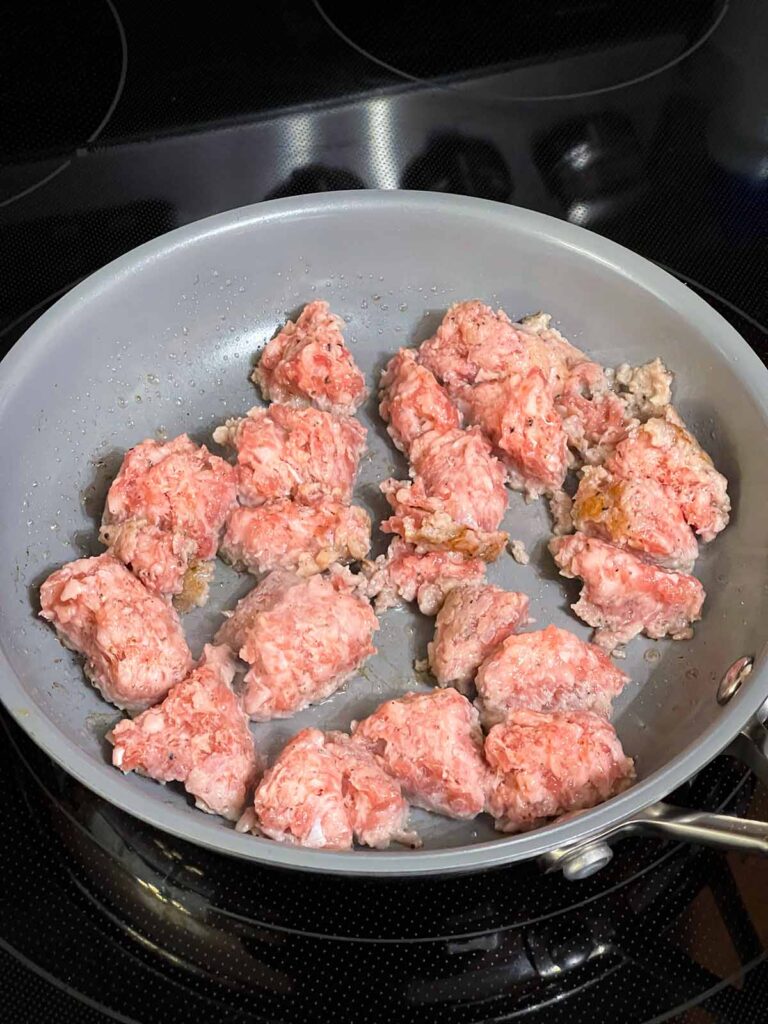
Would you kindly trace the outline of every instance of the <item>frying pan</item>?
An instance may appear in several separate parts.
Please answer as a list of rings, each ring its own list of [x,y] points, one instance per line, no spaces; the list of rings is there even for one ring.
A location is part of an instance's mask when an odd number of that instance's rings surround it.
[[[767,775],[762,706],[768,697],[763,637],[768,614],[768,371],[732,327],[697,296],[657,267],[604,238],[547,216],[486,201],[425,193],[369,191],[290,198],[239,209],[178,229],[123,256],[73,289],[34,324],[0,365],[0,578],[0,697],[28,734],[71,774],[103,797],[159,828],[231,855],[303,869],[374,875],[464,871],[535,857],[575,878],[591,873],[610,858],[610,840],[633,830],[768,853],[768,824],[688,812],[665,805],[663,799],[727,747]],[[566,336],[603,363],[644,362],[658,354],[677,374],[675,404],[730,481],[735,514],[727,531],[703,550],[696,569],[708,592],[704,616],[691,642],[632,641],[624,666],[633,679],[616,706],[614,721],[626,751],[636,758],[638,781],[630,790],[598,807],[521,836],[500,836],[486,817],[459,823],[418,811],[412,817],[424,840],[423,850],[324,852],[306,850],[236,833],[230,824],[194,809],[181,789],[114,770],[104,736],[118,715],[84,679],[79,663],[37,616],[39,583],[60,563],[99,551],[95,536],[106,490],[125,450],[143,438],[187,433],[207,443],[215,425],[259,402],[249,375],[255,352],[287,317],[318,296],[344,317],[351,349],[372,386],[384,362],[399,346],[416,344],[433,332],[448,304],[475,296],[516,316],[541,309],[551,312]],[[423,657],[433,624],[409,607],[383,614],[377,653],[340,694],[289,719],[252,727],[257,743],[269,758],[301,727],[345,728],[387,699],[429,684],[415,675],[413,661]],[[528,593],[538,626],[553,623],[589,635],[568,610],[578,586],[559,579],[545,547],[550,524],[542,501],[528,505],[513,493],[504,528],[528,546],[532,563],[521,567],[506,555],[488,569],[490,581]],[[407,470],[382,429],[373,396],[360,414],[370,434],[355,496],[378,521],[385,512],[377,482]],[[195,655],[221,622],[221,613],[254,584],[218,563],[210,603],[183,620]]]

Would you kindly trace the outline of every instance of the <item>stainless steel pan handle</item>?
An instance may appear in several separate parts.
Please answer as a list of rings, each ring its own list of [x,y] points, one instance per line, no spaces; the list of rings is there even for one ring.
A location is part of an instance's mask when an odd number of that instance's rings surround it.
[[[612,857],[610,841],[634,834],[652,835],[663,839],[691,843],[731,851],[768,856],[768,823],[729,816],[689,810],[658,802],[622,822],[582,843],[548,852],[539,861],[546,871],[561,870],[566,878],[573,880],[586,878],[606,865]],[[730,744],[725,752],[737,758],[754,772],[763,783],[768,786],[768,729],[764,723],[768,717],[768,701],[753,719]],[[747,656],[734,663],[723,677],[718,690],[718,702],[725,703],[735,694],[752,669],[753,659]]]
[[[693,811],[658,802],[587,841],[570,847],[553,850],[540,857],[540,865],[547,871],[561,870],[568,880],[581,880],[595,873],[607,864],[612,858],[610,842],[632,835],[649,835],[666,840],[691,843],[726,850],[768,856],[768,823],[711,813]]]
[[[723,849],[768,855],[768,823],[717,814],[686,810],[662,802],[650,806],[627,823],[630,830],[637,833],[655,835],[665,839],[681,841]]]

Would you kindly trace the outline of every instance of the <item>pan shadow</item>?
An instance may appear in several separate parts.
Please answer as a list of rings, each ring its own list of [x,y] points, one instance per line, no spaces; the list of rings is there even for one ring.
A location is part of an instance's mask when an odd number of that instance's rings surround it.
[[[310,298],[304,302],[286,311],[285,316],[275,328],[273,332],[256,346],[249,358],[249,369],[248,374],[249,380],[253,371],[259,363],[265,347],[273,338],[277,336],[289,320],[295,323],[303,310],[314,299]],[[258,386],[254,385],[256,393],[261,399],[261,392]]]
[[[98,741],[101,755],[107,764],[112,764],[112,745],[106,737],[118,722],[131,716],[112,707],[105,702],[105,712],[96,712],[89,714],[86,718],[86,727]],[[90,685],[84,678],[83,685]]]
[[[115,448],[108,451],[92,463],[94,467],[94,475],[91,481],[80,493],[81,503],[87,515],[94,523],[96,535],[100,524],[107,495],[111,485],[119,470],[126,453],[125,449]],[[81,535],[75,534],[79,547],[86,541],[80,539]],[[94,539],[97,544],[97,536]]]
[[[725,424],[713,405],[705,401],[694,400],[685,402],[682,412],[686,424],[707,453],[711,456],[716,467],[728,480],[728,491],[731,501],[731,528],[737,521],[740,501],[741,481],[740,467],[733,442]]]
[[[369,430],[373,429],[375,435],[388,445],[394,456],[401,454],[395,448],[386,430],[386,425],[379,414],[379,382],[384,369],[394,354],[394,350],[392,353],[384,354],[376,360],[372,373],[372,383],[367,397],[360,410],[369,416],[371,426]]]
[[[433,336],[443,319],[446,313],[446,306],[439,309],[426,309],[415,326],[408,334],[408,346],[418,346],[424,341]]]
[[[35,616],[37,616],[41,610],[40,595],[40,591],[43,584],[47,579],[56,569],[60,568],[60,563],[51,563],[34,577],[27,587],[27,591],[29,602]]]
[[[91,529],[75,531],[70,537],[77,551],[77,557],[91,557],[103,553],[104,547],[97,538],[108,491],[121,466],[126,450],[114,448],[91,462],[95,469],[92,481],[79,491],[81,504],[87,515],[94,523]]]
[[[374,479],[357,485],[356,494],[369,510],[372,521],[372,530],[370,558],[374,558],[386,551],[391,538],[378,529],[379,523],[390,515],[391,510],[379,487],[380,482],[387,478],[408,479],[408,465],[404,455],[396,449],[387,431],[386,425],[379,414],[378,383],[384,368],[395,353],[393,351],[381,355],[374,365],[372,377],[373,385],[367,398],[360,411],[368,415],[369,442],[367,446],[371,461],[369,472]]]

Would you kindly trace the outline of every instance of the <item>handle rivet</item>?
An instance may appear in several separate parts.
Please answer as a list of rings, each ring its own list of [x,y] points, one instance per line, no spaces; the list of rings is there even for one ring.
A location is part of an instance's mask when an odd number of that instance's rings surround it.
[[[569,855],[565,856],[561,862],[562,875],[569,881],[578,881],[588,878],[602,869],[611,861],[613,853],[609,845],[604,842],[597,841],[581,847]]]
[[[717,700],[719,704],[726,705],[737,692],[746,678],[750,675],[754,662],[753,657],[745,656],[734,662],[722,677],[717,692]]]

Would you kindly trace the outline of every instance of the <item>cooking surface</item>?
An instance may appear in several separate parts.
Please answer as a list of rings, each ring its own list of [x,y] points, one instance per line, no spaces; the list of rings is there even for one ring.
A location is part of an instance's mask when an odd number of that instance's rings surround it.
[[[350,18],[343,5],[300,3],[273,13],[234,4],[219,23],[186,11],[182,20],[147,5],[90,1],[81,5],[12,5],[0,36],[5,104],[14,114],[3,122],[0,176],[0,338],[7,347],[59,295],[92,270],[144,240],[202,216],[267,197],[336,188],[400,186],[480,195],[559,215],[610,237],[669,267],[720,310],[761,355],[768,353],[763,324],[768,319],[764,111],[757,3],[648,5],[630,16],[599,4],[516,5],[515,24],[493,4],[469,25],[458,15],[435,19],[428,5]],[[4,744],[0,773],[9,797],[3,806],[5,846],[0,944],[80,995],[138,1021],[182,1019],[181,993],[203,1021],[225,1004],[243,1020],[308,1019],[313,977],[328,1003],[352,999],[344,980],[375,963],[373,1019],[417,1012],[426,1019],[507,1019],[525,1009],[547,1020],[606,1015],[626,1020],[759,1021],[768,1013],[768,982],[761,973],[768,927],[759,910],[768,864],[683,851],[623,843],[608,871],[576,889],[521,867],[470,879],[391,887],[294,879],[277,888],[273,872],[216,859],[200,868],[218,890],[196,888],[176,865],[201,852],[155,854],[168,838],[115,813],[51,767],[25,740],[18,741],[53,799],[41,795],[31,771]],[[374,919],[387,939],[430,938],[428,954],[402,942],[384,947],[308,938],[307,933],[367,938]],[[84,849],[61,843],[57,806],[74,815]],[[726,761],[712,767],[717,805],[737,784]],[[107,862],[126,884],[96,882],[99,842],[108,845]],[[219,950],[218,984],[193,965],[203,951]],[[96,938],[108,949],[100,972],[80,955]],[[221,889],[229,901],[215,936],[197,926],[201,916],[220,922]],[[594,896],[598,924],[568,908]],[[542,936],[522,923],[542,917],[560,922]],[[36,916],[24,929],[18,908],[32,893]],[[30,863],[30,851],[55,868],[50,879]],[[26,972],[13,990],[49,985]],[[710,807],[710,792],[683,796]],[[712,992],[704,1011],[684,1011]],[[618,920],[618,931],[601,932],[604,920]],[[630,958],[631,981],[615,956]],[[55,921],[72,937],[57,943]],[[131,977],[120,993],[109,978]],[[457,907],[459,924],[440,913]],[[672,946],[655,942],[660,927]],[[649,891],[635,877],[642,866]]]

